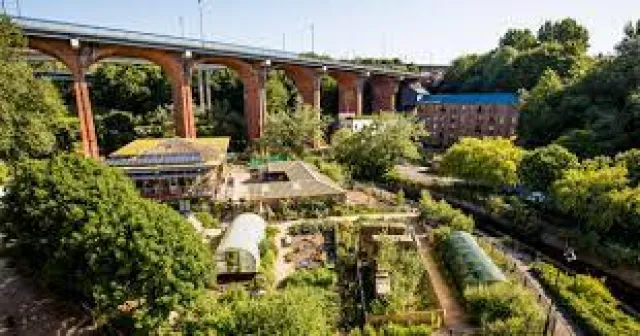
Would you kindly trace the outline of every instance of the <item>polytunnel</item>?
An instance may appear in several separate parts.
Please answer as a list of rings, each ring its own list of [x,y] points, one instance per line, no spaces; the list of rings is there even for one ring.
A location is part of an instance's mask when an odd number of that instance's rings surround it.
[[[256,273],[260,264],[260,255],[259,246],[261,241],[265,238],[266,226],[266,222],[258,215],[251,213],[244,213],[235,218],[227,230],[216,251],[216,261],[218,274],[240,273]]]
[[[454,231],[447,239],[444,243],[443,255],[445,262],[451,270],[456,281],[462,287],[474,284],[482,284],[503,281],[507,280],[505,276],[478,244],[473,236],[467,232],[459,231]]]

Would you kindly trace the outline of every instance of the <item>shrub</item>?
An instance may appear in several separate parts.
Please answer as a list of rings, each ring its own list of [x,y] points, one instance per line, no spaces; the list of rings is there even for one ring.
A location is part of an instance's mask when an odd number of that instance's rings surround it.
[[[617,301],[600,280],[584,275],[579,275],[574,278],[548,264],[541,263],[537,265],[541,280],[559,300],[561,305],[565,307],[580,325],[588,334],[599,335],[640,335],[640,322],[623,312],[618,305]]]
[[[220,224],[220,221],[212,216],[209,212],[200,211],[195,213],[196,218],[201,222],[204,228],[214,229],[215,228],[219,228]]]
[[[474,226],[474,222],[472,218],[466,215],[461,211],[454,208],[444,200],[437,202],[430,196],[428,192],[423,192],[422,195],[419,206],[420,210],[420,217],[423,222],[430,222],[439,225],[445,225],[450,227],[454,230],[457,230],[471,232]]]
[[[532,293],[520,285],[509,282],[499,282],[487,285],[469,286],[464,290],[464,297],[473,319],[489,334],[503,335],[512,334],[522,334],[543,331],[545,316],[541,307],[536,303],[536,299]]]
[[[324,268],[318,268],[311,270],[298,270],[286,278],[283,282],[283,287],[289,288],[290,287],[304,287],[302,286],[318,287],[326,289],[330,289],[336,284],[337,276],[335,272],[329,269],[322,267]]]

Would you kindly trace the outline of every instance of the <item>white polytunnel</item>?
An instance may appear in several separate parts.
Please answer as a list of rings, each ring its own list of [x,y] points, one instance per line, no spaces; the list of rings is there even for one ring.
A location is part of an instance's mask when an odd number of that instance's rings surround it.
[[[260,252],[259,247],[260,243],[265,237],[267,224],[259,215],[251,213],[244,213],[235,218],[225,233],[216,251],[216,261],[218,274],[240,273],[256,273],[260,264]]]

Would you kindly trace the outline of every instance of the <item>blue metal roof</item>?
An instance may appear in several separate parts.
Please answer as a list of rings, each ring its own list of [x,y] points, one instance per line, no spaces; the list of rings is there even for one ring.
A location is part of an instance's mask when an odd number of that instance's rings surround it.
[[[519,101],[517,95],[512,93],[479,93],[477,94],[437,94],[424,96],[419,100],[418,104],[488,104],[511,105],[516,105]]]

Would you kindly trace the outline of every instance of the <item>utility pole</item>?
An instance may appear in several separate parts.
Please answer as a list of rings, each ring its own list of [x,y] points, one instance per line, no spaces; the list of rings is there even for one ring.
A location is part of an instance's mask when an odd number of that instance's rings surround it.
[[[285,51],[286,49],[286,35],[284,32],[282,35],[282,50]]]
[[[199,8],[199,19],[200,37],[201,43],[204,47],[204,37],[203,18],[203,9],[202,0],[198,0]]]
[[[313,23],[312,22],[310,27],[311,29],[311,50],[314,55],[315,53],[315,28]]]
[[[181,16],[179,18],[179,25],[182,39],[183,38],[185,37],[185,33],[184,18],[185,17]]]
[[[199,100],[200,104],[201,112],[205,112],[206,105],[205,90],[203,78],[206,74],[204,70],[200,67],[198,67],[198,76],[199,96]],[[199,12],[199,18],[200,38],[201,44],[204,49],[204,39],[203,16],[203,7],[202,0],[198,0]]]

